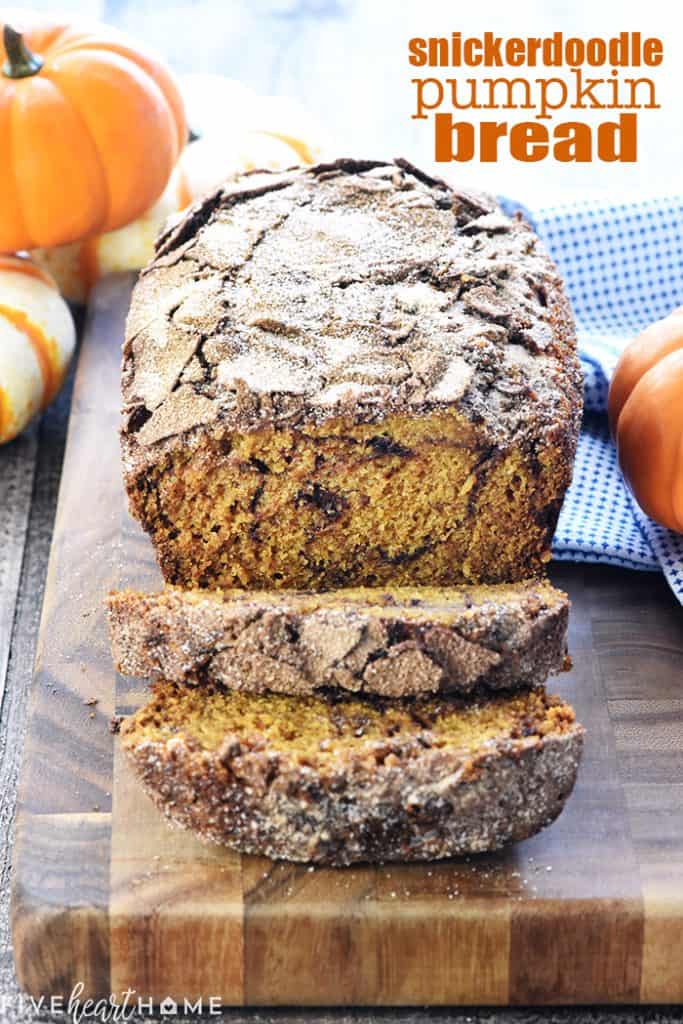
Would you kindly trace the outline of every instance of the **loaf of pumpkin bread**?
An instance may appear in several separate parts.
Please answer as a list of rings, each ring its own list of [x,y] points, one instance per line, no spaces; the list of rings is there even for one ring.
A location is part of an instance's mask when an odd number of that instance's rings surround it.
[[[187,587],[322,590],[347,586],[426,585],[520,580],[541,573],[571,472],[581,411],[582,390],[572,317],[557,271],[527,223],[506,217],[491,197],[456,190],[402,161],[346,160],[280,173],[257,172],[232,181],[197,205],[159,239],[155,256],[136,284],[128,321],[123,364],[123,463],[130,508],[152,537],[166,581]]]
[[[566,596],[546,582],[532,580],[517,584],[477,585],[447,588],[350,589],[321,593],[182,590],[171,586],[159,593],[141,593],[129,590],[112,593],[108,600],[113,659],[119,671],[130,676],[192,684],[218,683],[234,690],[304,694],[326,687],[393,697],[453,692],[468,693],[477,688],[514,689],[542,684],[550,673],[562,671],[567,660],[566,634],[569,603]]]
[[[555,819],[574,785],[584,735],[570,707],[538,690],[471,703],[452,698],[389,701],[357,697],[327,698],[244,694],[208,684],[206,688],[159,683],[150,703],[121,726],[122,748],[151,797],[173,822],[191,828],[201,837],[223,843],[243,853],[332,865],[363,861],[424,860],[492,850],[531,835]]]

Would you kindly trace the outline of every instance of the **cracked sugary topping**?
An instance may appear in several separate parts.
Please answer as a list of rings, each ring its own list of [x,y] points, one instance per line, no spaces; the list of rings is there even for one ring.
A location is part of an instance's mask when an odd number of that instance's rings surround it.
[[[400,160],[392,163],[344,160],[278,174],[259,171],[236,179],[200,203],[157,241],[157,254],[136,285],[128,322],[123,371],[124,430],[139,451],[219,420],[231,429],[250,430],[269,423],[291,427],[343,415],[357,422],[374,422],[395,411],[417,414],[455,406],[499,444],[533,442],[558,429],[573,431],[580,402],[580,378],[571,315],[556,270],[526,223],[506,217],[491,197],[456,191]]]
[[[527,838],[557,817],[574,784],[583,744],[583,731],[569,706],[539,691],[464,706],[461,700],[395,701],[227,694],[218,687],[203,691],[162,682],[155,687],[152,700],[121,726],[122,748],[152,798],[173,822],[193,829],[200,837],[224,843],[244,853],[340,866],[360,861],[406,861],[432,859],[497,849],[512,841]]]
[[[158,593],[113,592],[108,599],[112,651],[117,670],[128,675],[196,684],[216,681],[233,689],[252,692],[311,693],[323,686],[395,697],[440,692],[470,693],[477,687],[512,689],[543,683],[549,672],[562,670],[565,661],[568,598],[546,582],[531,580],[519,584],[488,587],[436,588],[348,589],[326,594],[238,591],[190,591],[172,587]]]

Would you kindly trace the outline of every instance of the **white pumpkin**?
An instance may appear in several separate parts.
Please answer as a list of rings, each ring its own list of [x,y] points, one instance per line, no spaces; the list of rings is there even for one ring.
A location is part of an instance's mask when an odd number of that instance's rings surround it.
[[[32,257],[55,277],[64,296],[72,302],[84,303],[97,280],[106,273],[140,269],[152,258],[155,238],[169,217],[180,212],[193,201],[216,188],[230,175],[259,168],[281,170],[298,163],[312,163],[321,158],[318,130],[297,103],[280,97],[260,97],[241,83],[219,76],[198,74],[181,76],[180,83],[190,126],[199,138],[185,146],[164,194],[148,212],[124,228],[77,243],[48,250],[33,250]]]
[[[242,132],[225,138],[211,135],[202,138],[187,146],[181,158],[177,169],[182,177],[181,189],[191,202],[216,189],[230,176],[236,173],[260,169],[279,171],[300,163],[300,158],[287,143],[276,137],[258,133]]]
[[[311,164],[323,159],[326,147],[322,141],[321,128],[300,104],[288,97],[272,96],[261,96],[241,83],[220,75],[195,73],[181,76],[179,82],[188,122],[194,134],[202,138],[225,138],[230,131],[275,138],[284,143],[297,154],[296,163]]]
[[[70,310],[60,295],[55,281],[29,259],[11,256],[0,256],[0,445],[10,441],[23,430],[37,412],[47,407],[61,387],[75,346],[76,334]]]

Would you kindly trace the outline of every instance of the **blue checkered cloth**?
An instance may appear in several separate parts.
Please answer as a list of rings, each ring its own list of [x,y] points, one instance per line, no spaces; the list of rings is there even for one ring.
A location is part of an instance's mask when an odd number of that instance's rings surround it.
[[[508,214],[520,209],[543,240],[564,279],[577,321],[580,354],[585,374],[585,418],[579,442],[573,482],[564,502],[553,544],[554,557],[559,560],[603,563],[636,570],[662,571],[675,595],[683,605],[683,536],[662,528],[642,512],[623,481],[609,433],[606,412],[609,380],[624,345],[651,322],[664,316],[683,303],[683,196],[624,203],[585,201],[542,208],[532,212],[510,199],[500,200]]]

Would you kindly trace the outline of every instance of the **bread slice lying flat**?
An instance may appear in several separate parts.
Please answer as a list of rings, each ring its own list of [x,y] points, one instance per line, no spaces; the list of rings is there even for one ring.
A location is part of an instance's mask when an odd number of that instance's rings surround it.
[[[561,671],[566,662],[567,596],[543,580],[511,584],[441,588],[346,589],[323,594],[287,592],[191,591],[169,588],[159,593],[116,592],[108,597],[113,658],[120,672],[129,675],[187,683],[215,682],[235,690],[306,695],[324,687],[395,697],[435,693],[467,693],[480,686],[509,689],[542,684],[550,673]]]
[[[156,684],[151,702],[121,725],[122,747],[152,799],[172,821],[241,852],[295,861],[343,866],[358,861],[426,860],[495,849],[532,835],[556,818],[573,787],[583,744],[583,730],[569,705],[538,690],[495,696],[481,703],[452,698],[396,700],[342,696],[335,698],[248,695],[210,684],[193,688],[173,683]]]

